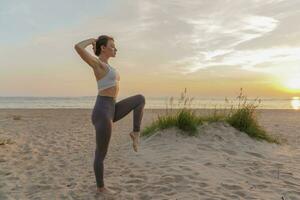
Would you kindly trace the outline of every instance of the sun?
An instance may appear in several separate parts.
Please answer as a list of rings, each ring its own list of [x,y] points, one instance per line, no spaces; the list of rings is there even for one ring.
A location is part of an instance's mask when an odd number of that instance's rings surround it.
[[[293,109],[298,110],[300,107],[300,102],[299,97],[293,97],[293,99],[291,101],[291,105]]]

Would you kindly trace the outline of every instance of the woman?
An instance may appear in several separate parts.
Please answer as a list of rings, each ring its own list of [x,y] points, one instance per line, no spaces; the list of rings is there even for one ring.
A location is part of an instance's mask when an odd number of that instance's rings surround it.
[[[112,37],[105,35],[101,35],[96,39],[92,38],[80,42],[75,45],[75,50],[80,56],[93,70],[98,86],[98,94],[91,117],[91,120],[95,128],[96,136],[96,146],[94,164],[94,170],[97,186],[97,193],[105,193],[114,194],[115,192],[104,186],[104,167],[103,162],[107,152],[112,131],[113,122],[120,120],[133,110],[133,131],[129,133],[129,135],[133,142],[133,148],[136,153],[139,142],[141,120],[143,116],[143,111],[145,103],[145,99],[143,95],[139,94],[126,98],[116,103],[119,87],[120,76],[117,70],[108,63],[109,57],[115,57],[117,49],[116,48]],[[89,45],[93,45],[94,52],[97,57],[92,56],[85,48]]]

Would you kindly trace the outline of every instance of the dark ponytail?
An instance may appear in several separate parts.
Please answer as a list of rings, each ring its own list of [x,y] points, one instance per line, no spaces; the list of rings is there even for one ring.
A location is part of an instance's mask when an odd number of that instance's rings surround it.
[[[114,41],[113,37],[111,37],[106,35],[102,35],[100,36],[99,36],[96,42],[96,46],[95,55],[99,56],[101,52],[101,47],[103,44],[106,48],[108,40],[112,40]]]

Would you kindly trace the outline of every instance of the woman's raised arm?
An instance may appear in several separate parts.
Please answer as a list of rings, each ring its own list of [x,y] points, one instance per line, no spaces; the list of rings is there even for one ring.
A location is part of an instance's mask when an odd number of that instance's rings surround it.
[[[96,57],[92,55],[85,49],[88,45],[92,44],[94,52],[95,52],[96,39],[92,38],[85,40],[78,43],[74,45],[74,47],[76,51],[80,56],[87,64],[93,68],[98,67],[96,66],[101,66],[103,69],[105,65],[105,63],[101,61],[102,60],[96,58]]]

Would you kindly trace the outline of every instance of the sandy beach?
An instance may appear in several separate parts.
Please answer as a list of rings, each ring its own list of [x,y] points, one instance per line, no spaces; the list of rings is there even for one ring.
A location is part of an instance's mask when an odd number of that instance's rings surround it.
[[[300,199],[300,111],[292,110],[257,110],[259,123],[272,135],[287,139],[284,145],[273,144],[253,140],[243,133],[226,124],[221,122],[199,126],[200,135],[196,137],[181,136],[180,130],[173,128],[157,132],[157,134],[145,140],[141,139],[140,147],[137,153],[133,151],[128,133],[132,130],[132,112],[124,118],[114,124],[112,136],[105,162],[104,176],[106,185],[118,193],[112,197],[104,197],[95,193],[96,187],[93,165],[95,146],[95,131],[91,121],[91,109],[0,109],[0,138],[10,138],[12,143],[0,145],[0,199],[135,199],[176,199],[180,200],[193,199],[250,199],[281,200]],[[153,109],[145,109],[141,129],[150,124],[159,114],[163,114],[165,110]],[[21,116],[18,120],[14,119],[15,115]],[[206,113],[206,110],[199,110],[200,113]]]

